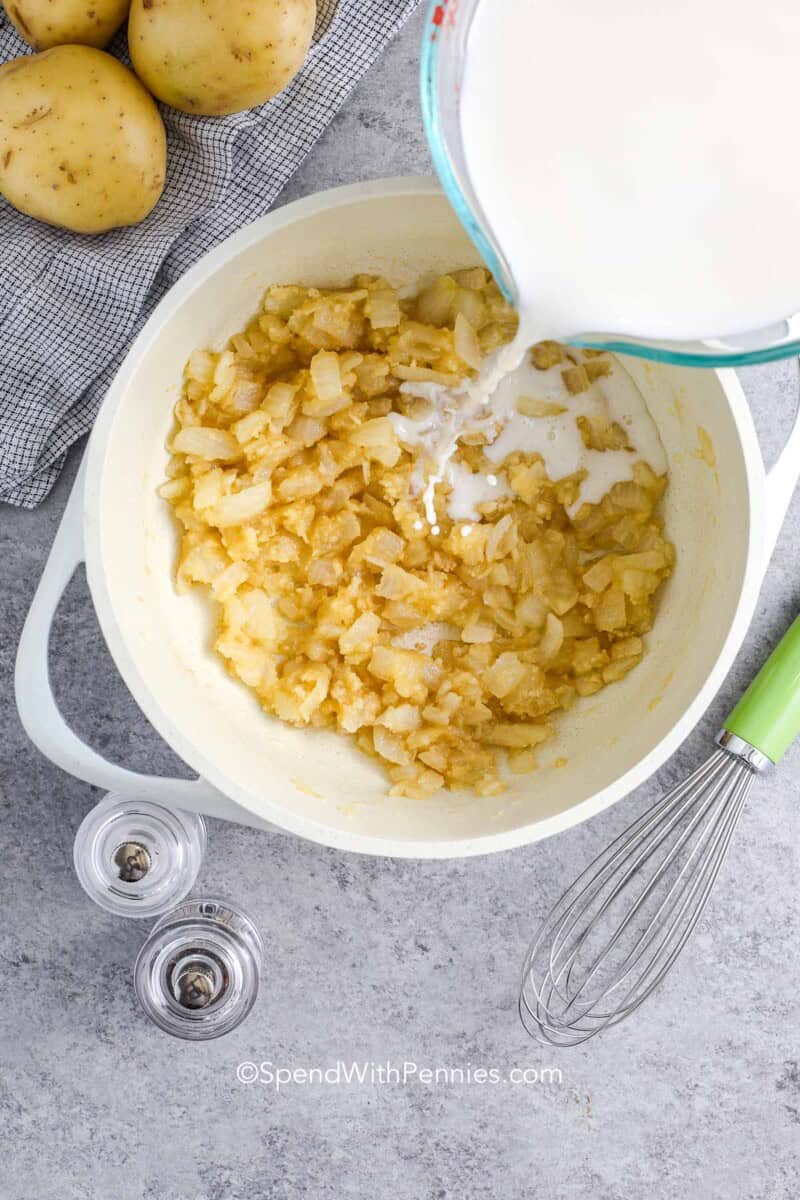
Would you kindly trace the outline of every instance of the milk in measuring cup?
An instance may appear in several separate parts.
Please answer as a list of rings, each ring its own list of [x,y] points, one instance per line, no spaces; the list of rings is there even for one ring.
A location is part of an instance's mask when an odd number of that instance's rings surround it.
[[[543,338],[567,339],[582,333],[620,333],[654,339],[695,339],[761,328],[800,310],[800,156],[795,152],[800,58],[800,6],[796,0],[670,0],[481,0],[469,31],[461,98],[462,138],[472,185],[516,283],[521,321],[519,348]]]

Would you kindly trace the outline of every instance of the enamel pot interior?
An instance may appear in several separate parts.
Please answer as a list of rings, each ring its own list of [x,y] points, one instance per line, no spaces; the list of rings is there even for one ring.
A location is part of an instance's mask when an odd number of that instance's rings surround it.
[[[178,538],[169,507],[155,495],[168,457],[165,448],[185,361],[194,347],[220,346],[255,311],[265,286],[276,281],[341,286],[357,271],[382,273],[400,285],[413,285],[428,274],[475,263],[475,251],[442,195],[427,182],[406,182],[339,190],[280,210],[248,228],[207,257],[168,295],[131,351],[107,399],[92,440],[87,487],[87,564],[94,600],[109,647],[130,689],[156,728],[199,773],[252,812],[280,826],[330,845],[389,855],[452,856],[516,846],[567,827],[614,801],[656,768],[686,733],[719,684],[745,628],[763,491],[749,416],[733,377],[631,361],[626,364],[645,395],[667,451],[671,475],[665,521],[678,555],[643,662],[625,680],[582,702],[563,720],[558,738],[541,749],[538,772],[512,778],[505,794],[490,798],[445,793],[425,802],[387,797],[383,771],[338,735],[292,729],[266,716],[250,693],[231,678],[210,648],[215,615],[205,595],[176,596],[172,584]],[[714,455],[700,453],[698,427],[707,432]]]

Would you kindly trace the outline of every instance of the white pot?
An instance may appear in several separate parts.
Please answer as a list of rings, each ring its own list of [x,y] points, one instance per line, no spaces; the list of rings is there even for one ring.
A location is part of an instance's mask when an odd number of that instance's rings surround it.
[[[473,264],[476,252],[433,181],[405,178],[337,189],[289,205],[248,226],[201,260],[164,298],[132,347],[104,402],[79,479],[25,627],[18,660],[17,693],[22,722],[44,753],[72,774],[100,786],[296,834],[334,847],[380,855],[445,858],[497,851],[546,837],[600,812],[647,778],[681,743],[719,689],[748,627],[765,567],[800,464],[797,427],[776,471],[766,477],[747,404],[734,374],[626,362],[647,400],[668,454],[671,478],[665,520],[679,555],[642,663],[625,679],[575,707],[534,775],[517,777],[504,795],[490,799],[446,793],[425,802],[387,798],[382,770],[336,734],[295,730],[265,716],[251,694],[228,675],[209,647],[212,615],[204,596],[177,597],[172,585],[177,536],[168,506],[155,496],[166,463],[165,443],[185,361],[194,347],[222,344],[255,310],[266,285],[276,281],[342,285],[358,270],[385,274],[398,284],[415,284],[422,274]],[[66,726],[51,697],[46,668],[47,636],[57,600],[84,551],[92,597],[112,657],[144,713],[170,745],[201,776],[197,782],[152,779],[115,767],[85,746]],[[698,426],[711,436],[715,466],[698,454]]]

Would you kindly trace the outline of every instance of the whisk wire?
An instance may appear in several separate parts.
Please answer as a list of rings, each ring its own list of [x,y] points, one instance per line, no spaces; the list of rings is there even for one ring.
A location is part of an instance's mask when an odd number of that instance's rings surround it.
[[[529,1034],[549,1044],[575,1045],[634,1012],[660,983],[691,935],[718,875],[753,780],[753,771],[739,757],[718,749],[694,774],[671,790],[647,812],[640,816],[580,874],[552,909],[525,957],[519,1012]],[[612,926],[615,907],[625,902],[625,912]],[[645,869],[652,871],[636,889]],[[636,896],[626,900],[632,888]]]
[[[661,880],[667,873],[680,852],[690,839],[711,808],[718,802],[722,789],[727,783],[729,769],[721,772],[715,781],[707,800],[694,815],[652,877],[645,884],[624,918],[595,960],[577,994],[586,989],[611,950],[622,938],[628,928],[638,916],[640,910],[655,892]],[[695,858],[714,829],[713,820],[706,827],[691,849],[669,890],[619,968],[621,974],[614,984],[614,989],[622,985],[650,945],[662,917],[669,919],[684,890],[686,878]],[[616,899],[638,871],[639,867],[657,852],[679,822],[688,804],[684,804],[646,851],[628,870],[613,894]],[[589,937],[589,929],[582,936],[581,943]],[[736,764],[729,759],[730,767],[735,769]]]
[[[651,832],[656,831],[662,814],[675,801],[684,797],[693,782],[689,780],[675,788],[648,812],[642,815],[589,865],[553,909],[529,953],[529,959],[533,958],[562,906],[567,906],[555,933],[551,950],[547,983],[552,982],[557,992],[566,1000],[558,985],[564,970],[569,969],[580,951],[586,935],[580,938],[560,969],[557,965],[563,946],[567,944],[576,926],[604,889],[619,863],[629,859],[633,848],[641,843],[645,846],[641,853],[633,855],[628,869],[610,895],[606,899],[596,917],[602,917],[618,894],[655,848],[647,848],[647,839]],[[719,764],[716,760],[704,765],[697,774],[701,778],[714,773]],[[679,819],[685,809],[685,804],[676,810],[675,816],[667,830]],[[581,884],[588,876],[588,882],[583,888]],[[569,914],[574,914],[572,921],[568,922]],[[693,797],[686,803],[695,803]],[[572,903],[566,903],[572,894]]]
[[[714,852],[701,859],[700,866],[695,875],[690,874],[691,859],[687,861],[680,873],[681,888],[658,925],[654,916],[651,926],[653,936],[642,950],[649,949],[657,931],[661,929],[661,937],[652,953],[652,957],[621,1006],[616,1011],[610,1023],[615,1023],[634,1010],[649,996],[662,980],[685,945],[701,915],[723,862],[739,816],[751,784],[751,779],[742,779],[734,786],[743,790],[742,799],[714,816],[715,825],[709,826],[709,841],[719,836],[719,842],[714,844]],[[699,842],[692,852],[693,858],[700,846]],[[715,826],[719,817],[721,829]]]
[[[529,953],[533,952],[544,938],[547,925],[557,910],[574,893],[573,901],[567,906],[560,934],[555,937],[552,954],[556,956],[561,943],[569,938],[580,917],[580,911],[571,924],[565,928],[566,918],[580,903],[589,892],[588,900],[593,900],[601,890],[621,859],[629,858],[631,846],[646,838],[651,829],[658,824],[664,811],[685,797],[695,785],[700,783],[719,766],[719,759],[726,757],[719,751],[691,777],[663,796],[652,808],[641,815],[589,864],[560,899],[545,922]],[[625,879],[636,872],[643,860],[642,856],[632,862]],[[695,795],[690,795],[685,806],[676,810],[675,820],[679,819],[686,807],[694,803]]]
[[[641,907],[648,899],[669,867],[674,854],[670,851],[652,877],[645,885],[625,917],[590,966],[582,984],[573,991],[568,981],[567,986],[571,1006],[589,985],[612,949],[621,939],[638,914]],[[638,873],[643,865],[655,855],[682,817],[686,809],[693,801],[693,796],[680,807],[649,844],[646,839],[649,832],[637,834],[628,844],[643,843],[641,853],[633,857],[630,865],[598,911],[595,920],[602,918],[622,892]],[[621,972],[630,963],[630,971],[646,948],[648,935],[671,894],[672,889],[620,967]],[[695,827],[705,815],[705,809],[713,803],[720,785],[718,781],[710,794],[707,805],[700,809],[681,835],[674,849],[675,854],[691,836]],[[569,959],[570,967],[567,979],[571,976],[572,968],[591,931],[588,927],[578,940]],[[614,984],[615,988],[624,983],[628,970]],[[677,796],[671,793],[673,804]],[[551,974],[554,958],[551,954]]]

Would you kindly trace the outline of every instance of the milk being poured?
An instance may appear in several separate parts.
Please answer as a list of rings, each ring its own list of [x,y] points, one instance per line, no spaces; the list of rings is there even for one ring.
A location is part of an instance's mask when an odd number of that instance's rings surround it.
[[[426,400],[431,405],[426,415],[416,420],[394,412],[390,414],[399,441],[408,449],[417,451],[415,490],[422,495],[427,520],[436,532],[435,489],[441,482],[449,487],[445,510],[452,521],[467,522],[480,520],[480,505],[512,494],[501,465],[512,453],[540,454],[548,477],[555,482],[581,471],[587,472],[568,514],[574,515],[585,502],[597,504],[615,483],[632,479],[634,464],[643,459],[660,475],[668,468],[656,426],[637,387],[619,362],[609,363],[609,376],[597,379],[582,395],[571,396],[562,373],[569,360],[545,370],[536,369],[526,355],[519,363],[517,341],[489,357],[477,378],[452,389],[433,383],[404,383],[400,392]],[[629,449],[600,451],[586,448],[577,421],[581,417],[617,424],[625,433]],[[461,439],[477,433],[485,436],[484,456],[492,469],[475,473],[454,457]],[[582,359],[582,351],[570,351],[576,364]],[[526,415],[526,402],[537,415]]]
[[[800,310],[800,158],[795,151],[798,68],[800,64],[800,4],[795,0],[671,0],[481,0],[469,32],[461,99],[462,137],[472,185],[516,283],[521,323],[518,347],[546,338],[565,339],[583,333],[625,333],[648,338],[703,338],[760,328]]]
[[[641,395],[618,363],[609,379],[553,418],[525,417],[514,406],[524,392],[558,398],[560,370],[544,378],[524,361],[526,349],[540,340],[617,333],[655,339],[699,339],[758,329],[800,311],[800,157],[794,151],[797,80],[800,63],[800,4],[793,0],[757,5],[751,0],[606,0],[481,0],[469,31],[460,101],[462,138],[472,186],[514,278],[520,325],[515,341],[489,358],[476,378],[454,389],[408,384],[403,389],[432,401],[432,413],[420,423],[392,415],[401,444],[418,449],[419,486],[429,523],[435,526],[434,494],[437,483],[449,484],[448,513],[453,520],[476,518],[479,504],[509,491],[500,464],[513,451],[541,454],[551,480],[585,469],[579,502],[598,502],[615,482],[630,477],[634,458],[644,459],[659,474],[667,468],[664,452]],[[608,417],[625,426],[632,451],[586,451],[574,419],[601,403]],[[474,475],[453,459],[460,438],[476,431],[489,434],[484,456],[499,467],[495,475]]]

